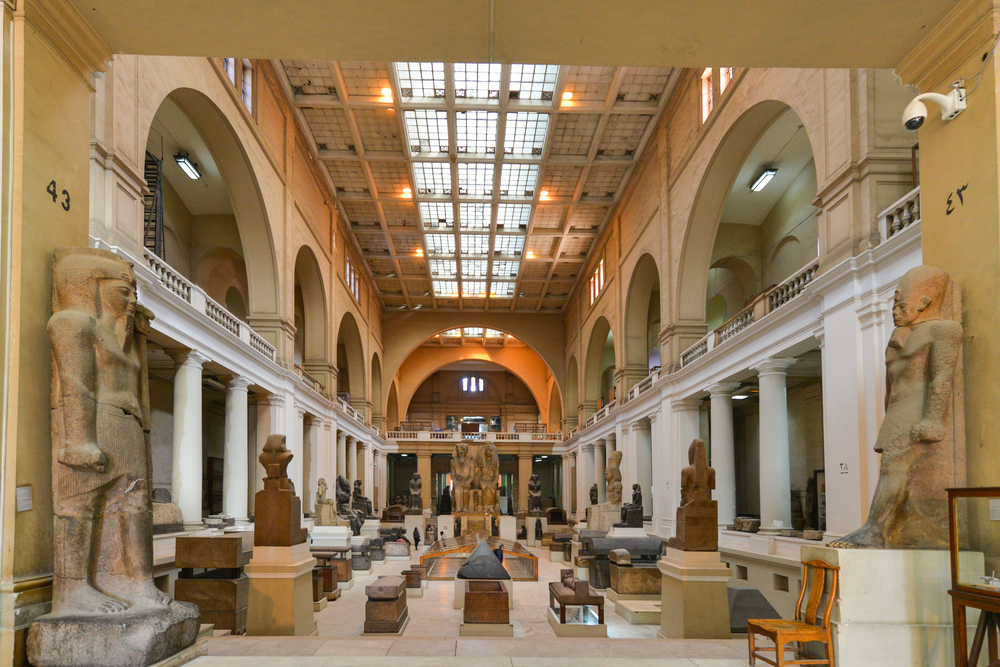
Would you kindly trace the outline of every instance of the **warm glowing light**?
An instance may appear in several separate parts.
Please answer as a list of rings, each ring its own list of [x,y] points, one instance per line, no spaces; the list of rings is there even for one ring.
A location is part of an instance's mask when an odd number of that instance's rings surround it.
[[[422,257],[424,256],[424,252],[423,249],[417,249],[416,252],[416,256],[418,257]]]
[[[403,188],[402,193],[406,196],[411,196],[412,192],[411,188]]]
[[[386,87],[383,87],[380,92],[383,96],[387,97],[391,97],[392,92],[390,88]]]
[[[540,191],[540,195],[543,199],[544,198],[549,196],[549,191],[545,190]]]
[[[527,259],[534,259],[535,255],[534,252],[529,250],[527,253]]]
[[[573,93],[569,91],[567,91],[562,94],[562,98],[564,101],[568,101],[572,99],[573,95]]]

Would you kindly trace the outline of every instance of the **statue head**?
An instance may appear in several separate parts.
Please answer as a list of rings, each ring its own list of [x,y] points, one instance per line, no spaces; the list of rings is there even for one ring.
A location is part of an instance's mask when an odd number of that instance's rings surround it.
[[[362,485],[362,480],[358,479],[354,481],[354,485],[355,489],[360,489]]]
[[[948,274],[940,269],[928,266],[918,266],[906,272],[900,281],[895,293],[893,308],[893,321],[896,327],[910,326],[925,321],[940,319],[942,303],[950,280]]]
[[[93,248],[57,248],[54,253],[54,295],[53,312],[64,310],[80,310],[88,313],[100,321],[105,328],[113,330],[125,348],[132,335],[138,311],[142,310],[143,324],[152,317],[137,305],[136,281],[132,265],[110,251]]]
[[[293,453],[286,448],[286,436],[279,434],[270,434],[259,457],[259,461],[266,471],[265,486],[270,484],[283,489],[293,488],[287,476],[287,468],[293,457]]]
[[[317,486],[320,491],[324,493],[328,488],[327,481],[326,483],[325,478],[319,478],[317,482]]]
[[[632,487],[633,492],[641,491],[641,487],[638,483],[634,483]]]
[[[622,451],[614,451],[608,457],[608,464],[605,471],[605,480],[609,483],[616,481],[621,481],[620,465],[622,457]]]

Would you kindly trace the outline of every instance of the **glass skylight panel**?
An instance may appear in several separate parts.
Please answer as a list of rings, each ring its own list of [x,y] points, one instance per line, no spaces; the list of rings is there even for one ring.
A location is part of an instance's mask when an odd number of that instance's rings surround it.
[[[498,227],[504,227],[508,229],[526,228],[530,219],[531,213],[531,206],[526,204],[510,204],[500,203],[498,207],[497,223]]]
[[[490,297],[505,298],[513,297],[516,283],[512,281],[498,281],[494,280],[491,284],[490,293]],[[503,336],[502,332],[495,332],[499,338]]]
[[[447,153],[449,149],[448,140],[447,112],[429,109],[404,110],[404,122],[408,144],[412,153],[431,152]]]
[[[533,197],[536,184],[538,179],[539,167],[535,164],[506,164],[502,164],[500,191],[500,196],[523,197]]]
[[[558,73],[558,66],[550,65],[514,64],[511,68],[511,78],[509,92],[510,99],[535,100],[552,100]]]
[[[422,202],[419,204],[420,218],[425,228],[444,227],[453,227],[454,223],[454,208],[452,203],[446,202]]]
[[[464,196],[479,197],[492,196],[494,167],[492,163],[460,163],[458,165],[459,194]]]
[[[471,110],[469,111],[457,111],[456,116],[456,144],[458,153],[495,154],[497,132],[498,112],[481,110]]]
[[[494,260],[492,274],[496,278],[516,278],[519,270],[520,261],[500,260]]]
[[[505,335],[505,333],[501,331],[493,329],[486,329],[485,335],[489,338],[503,338]]]
[[[432,276],[436,278],[448,278],[456,276],[457,272],[457,261],[453,260],[449,260],[431,259],[429,268]]]
[[[460,225],[462,229],[476,229],[489,230],[491,223],[492,205],[484,203],[460,203]]]
[[[449,234],[426,234],[426,240],[428,253],[434,255],[455,255],[455,243],[454,236]]]
[[[484,333],[484,329],[481,327],[464,327],[464,336],[470,338],[483,337]]]
[[[462,290],[462,295],[466,297],[477,297],[486,295],[486,281],[463,281]],[[479,329],[479,335],[482,336],[482,329]]]
[[[455,90],[455,98],[494,99],[498,99],[499,95],[502,67],[499,63],[455,63],[454,68]]]
[[[523,249],[525,237],[521,235],[505,234],[497,234],[494,241],[493,250],[495,255],[514,256],[520,256]]]
[[[445,86],[444,63],[434,62],[400,62],[395,64],[402,97],[445,98]]]
[[[453,297],[458,295],[458,283],[454,280],[433,280],[433,288],[436,296],[441,297]],[[450,335],[450,332],[445,332],[445,336]],[[459,330],[453,330],[457,332]],[[453,335],[458,335],[457,333]]]
[[[487,264],[486,260],[462,260],[462,272],[463,278],[485,278],[487,271]]]
[[[451,164],[444,162],[413,162],[414,176],[418,194],[438,194],[451,195]]]
[[[461,234],[461,251],[463,255],[474,256],[486,256],[488,253],[490,236],[485,234]]]
[[[440,335],[444,337],[461,337],[461,329],[455,328],[457,329],[452,329],[444,331]]]
[[[532,112],[507,112],[504,145],[504,153],[509,155],[541,157],[548,127],[549,114]]]

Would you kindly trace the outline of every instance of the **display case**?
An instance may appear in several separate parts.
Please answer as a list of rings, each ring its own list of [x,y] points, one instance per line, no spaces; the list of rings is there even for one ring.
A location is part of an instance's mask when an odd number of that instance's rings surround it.
[[[956,667],[978,666],[984,642],[988,643],[989,665],[1000,665],[998,653],[997,628],[1000,623],[1000,579],[996,575],[1000,568],[1000,487],[947,488],[949,509],[949,538],[951,577],[950,595],[952,599]],[[978,623],[970,646],[968,635],[968,623],[976,609],[979,613]]]

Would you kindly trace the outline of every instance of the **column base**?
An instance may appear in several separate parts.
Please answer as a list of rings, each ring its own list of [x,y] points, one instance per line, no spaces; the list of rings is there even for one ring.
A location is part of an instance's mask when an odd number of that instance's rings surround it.
[[[665,556],[656,564],[662,575],[660,631],[656,635],[661,638],[672,638],[727,639],[731,638],[728,600],[727,583],[731,576],[731,570],[721,559],[719,552],[682,551],[668,547]]]

